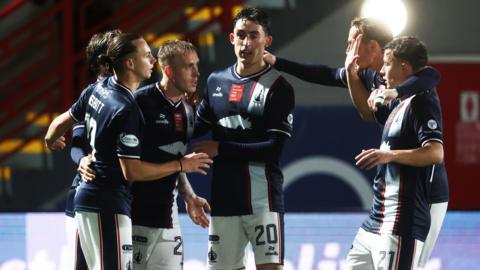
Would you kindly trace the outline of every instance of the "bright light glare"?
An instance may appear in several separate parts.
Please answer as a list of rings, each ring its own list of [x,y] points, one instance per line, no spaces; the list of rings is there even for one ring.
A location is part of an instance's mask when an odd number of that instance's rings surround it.
[[[362,17],[369,17],[378,19],[384,21],[390,28],[394,36],[396,36],[403,31],[406,24],[407,16],[406,9],[403,2],[400,0],[366,0],[362,7],[361,14]]]

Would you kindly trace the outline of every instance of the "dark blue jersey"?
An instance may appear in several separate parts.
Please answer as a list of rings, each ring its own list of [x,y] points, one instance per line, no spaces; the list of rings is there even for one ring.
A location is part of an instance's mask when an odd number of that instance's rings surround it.
[[[72,133],[72,138],[71,149],[70,154],[73,162],[78,168],[81,158],[82,158],[90,153],[91,149],[86,138],[85,133],[85,124],[82,122],[74,125]],[[76,189],[81,181],[81,176],[77,173],[76,173],[72,182],[70,189],[67,194],[65,212],[67,216],[74,217],[74,198],[76,193]]]
[[[141,152],[140,141],[142,137],[143,117],[130,90],[116,81],[113,76],[90,86],[83,92],[79,99],[70,109],[70,113],[77,122],[85,121],[87,138],[92,148],[92,166],[96,173],[95,181],[81,183],[77,191],[74,202],[76,211],[88,211],[116,213],[130,215],[131,196],[129,183],[125,180],[120,167],[119,158],[139,159]]]
[[[174,103],[166,97],[160,88],[158,83],[144,86],[136,92],[135,98],[144,116],[145,122],[144,137],[142,143],[142,160],[155,163],[161,163],[179,159],[185,155],[187,148],[187,144],[193,133],[194,121],[194,111],[192,107],[182,100],[176,103]],[[132,185],[133,200],[132,205],[132,224],[151,227],[172,228],[172,213],[175,206],[176,208],[176,192],[175,188],[177,184],[178,172],[158,180],[145,182],[137,182]]]
[[[283,175],[280,169],[279,163],[284,141],[291,136],[293,119],[292,112],[294,105],[294,95],[292,86],[274,69],[268,67],[257,73],[246,77],[238,76],[235,65],[224,70],[211,74],[208,79],[206,91],[197,111],[196,128],[202,129],[206,126],[211,130],[213,139],[219,142],[219,154],[214,160],[211,198],[212,216],[228,216],[243,215],[267,212],[284,212],[284,207],[282,187],[283,181]]]
[[[344,87],[348,87],[346,71],[344,67],[338,68],[333,68],[325,65],[317,64],[303,64],[277,57],[277,59],[274,67],[279,70],[286,72],[308,82],[330,86]],[[399,94],[399,97],[408,96],[435,88],[440,79],[440,73],[432,67],[428,67],[413,75],[408,79],[396,87]],[[381,85],[386,85],[379,73],[371,69],[365,69],[359,72],[359,76],[367,89],[377,88]]]
[[[386,233],[411,237],[424,241],[428,233],[430,225],[429,202],[430,187],[433,180],[433,170],[435,166],[417,167],[398,164],[394,162],[378,166],[373,186],[374,190],[373,204],[368,217],[362,225],[365,230],[375,233]],[[389,150],[416,149],[428,142],[437,142],[442,143],[442,123],[440,106],[438,96],[433,92],[425,92],[421,94],[414,95],[403,100],[397,99],[390,104],[388,118],[384,117],[386,110],[379,110],[376,114],[384,125],[380,149]]]
[[[324,65],[304,64],[291,61],[277,57],[275,68],[293,75],[303,80],[314,83],[331,86],[348,87],[347,76],[345,68],[334,68]],[[434,91],[440,79],[440,73],[431,67],[428,67],[416,73],[396,87],[400,97],[408,96],[427,91]],[[432,184],[432,190],[430,199],[431,203],[436,203],[447,202],[449,197],[448,186],[448,179],[445,164],[443,163],[435,167],[434,176]],[[372,90],[386,84],[379,73],[371,69],[365,69],[360,72],[359,76],[367,90]]]

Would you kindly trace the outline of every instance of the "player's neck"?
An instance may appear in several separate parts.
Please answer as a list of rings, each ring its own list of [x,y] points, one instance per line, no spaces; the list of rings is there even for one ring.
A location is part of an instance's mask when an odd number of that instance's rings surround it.
[[[177,89],[173,83],[167,79],[162,79],[160,82],[160,91],[162,91],[167,98],[173,102],[176,103],[182,99],[184,95],[184,93]],[[164,77],[165,78],[165,74]]]
[[[136,91],[140,84],[140,80],[139,82],[134,76],[130,75],[128,73],[126,74],[116,74],[116,76],[117,82],[118,82],[129,89],[132,93],[132,95]]]
[[[256,73],[264,69],[267,65],[264,61],[259,61],[258,63],[252,64],[251,65],[247,64],[237,61],[237,64],[236,71],[240,76],[245,77]]]

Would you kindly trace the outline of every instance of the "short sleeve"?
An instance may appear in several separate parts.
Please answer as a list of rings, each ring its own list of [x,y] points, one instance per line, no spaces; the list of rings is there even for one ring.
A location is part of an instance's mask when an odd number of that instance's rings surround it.
[[[120,158],[124,158],[139,159],[141,155],[141,142],[143,135],[143,118],[138,108],[133,108],[129,109],[126,109],[116,116],[117,123],[119,127],[119,130],[117,140],[117,156]]]
[[[412,120],[413,128],[416,134],[417,134],[418,140],[422,146],[426,143],[432,141],[443,143],[443,131],[440,105],[438,97],[435,92],[430,92],[415,96],[412,101],[411,108],[411,116]]]
[[[83,90],[80,96],[77,100],[71,107],[69,110],[69,113],[76,122],[81,122],[85,120],[85,115],[86,109],[88,105],[88,100],[94,88],[93,85],[89,86]]]

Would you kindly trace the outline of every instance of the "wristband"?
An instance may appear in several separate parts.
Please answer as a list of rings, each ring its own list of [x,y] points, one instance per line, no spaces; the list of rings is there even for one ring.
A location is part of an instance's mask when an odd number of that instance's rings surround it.
[[[176,160],[179,162],[180,166],[180,171],[178,172],[183,172],[183,166],[181,160],[181,159]]]

